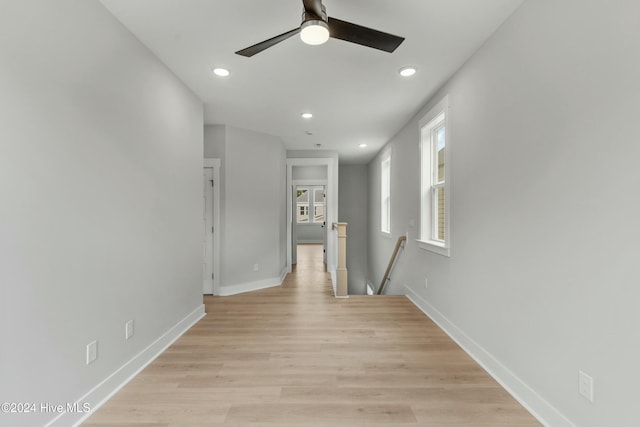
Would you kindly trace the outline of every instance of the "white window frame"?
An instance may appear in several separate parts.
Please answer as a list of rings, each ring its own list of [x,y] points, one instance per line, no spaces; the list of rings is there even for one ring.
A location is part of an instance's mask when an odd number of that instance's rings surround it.
[[[313,205],[313,220],[309,222],[315,224],[321,224],[325,223],[325,207],[326,203],[325,198],[325,190],[324,186],[321,187],[317,186],[316,187],[312,187],[313,191],[313,200],[310,199],[310,206]],[[323,220],[319,221],[316,220],[316,211],[319,206],[322,206],[323,210]],[[319,203],[316,202],[316,192],[322,192],[323,198],[323,202]],[[310,214],[311,216],[311,209]]]
[[[308,205],[299,205],[300,210],[299,215],[306,215],[308,218],[309,213],[308,212],[309,208]],[[303,222],[299,222],[297,223],[301,223]],[[307,222],[305,223],[308,223],[308,219]]]
[[[296,218],[295,220],[297,225],[316,225],[326,223],[326,201],[319,203],[315,203],[316,196],[316,192],[320,191],[323,195],[323,199],[324,201],[325,185],[297,185],[295,190],[306,190],[308,193],[308,202],[305,204],[296,204]],[[316,211],[319,206],[323,206],[323,221],[316,221]],[[298,221],[298,216],[304,214],[300,212],[300,208],[304,208],[307,214],[307,221]]]
[[[295,190],[306,190],[308,194],[309,199],[306,204],[302,205],[296,203],[296,224],[301,225],[307,225],[312,223],[311,219],[310,214],[309,206],[313,191],[310,187],[306,186],[297,186]],[[300,208],[306,208],[307,216],[307,221],[299,221],[297,217],[304,214],[300,212]]]
[[[421,186],[420,197],[420,237],[417,241],[420,248],[445,256],[450,256],[451,244],[451,227],[450,216],[451,210],[450,205],[451,197],[450,184],[451,158],[450,153],[451,143],[450,113],[449,96],[447,95],[430,110],[419,122]],[[443,125],[445,129],[445,143],[444,152],[445,164],[444,183],[438,182],[437,172],[438,168],[437,141],[434,137],[435,131]],[[437,239],[437,214],[436,191],[443,187],[445,193],[444,214],[445,225],[444,229],[445,237],[444,241]]]
[[[391,154],[390,150],[383,153],[380,163],[381,171],[380,175],[381,179],[380,184],[380,227],[381,233],[385,236],[391,236]]]

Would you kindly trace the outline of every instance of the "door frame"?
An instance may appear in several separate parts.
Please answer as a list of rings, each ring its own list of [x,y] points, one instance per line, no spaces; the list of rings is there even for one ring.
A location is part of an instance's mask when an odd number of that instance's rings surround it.
[[[326,213],[328,204],[327,201],[327,180],[304,179],[300,180],[292,180],[292,202],[298,186],[304,186],[317,187],[321,186],[324,188],[325,200],[325,216],[323,236],[323,247],[324,251],[323,256],[323,260],[326,265],[327,261],[327,244],[330,228],[329,229]],[[296,223],[295,216],[293,213],[297,208],[292,203],[292,226],[291,224],[292,236],[291,240],[292,248],[291,263],[293,264],[297,263],[297,248],[295,248],[293,243],[297,241]],[[309,214],[311,216],[311,210]]]
[[[292,233],[294,224],[293,219],[293,166],[327,166],[326,198],[328,207],[325,212],[326,217],[327,239],[326,249],[327,269],[334,277],[337,264],[337,234],[332,229],[332,224],[338,221],[338,160],[335,158],[289,158],[286,160],[287,168],[287,180],[286,184],[287,204],[287,262],[286,267],[288,272],[292,272]]]
[[[220,159],[204,159],[203,169],[209,168],[213,168],[213,178],[214,182],[213,189],[213,262],[213,294],[218,296],[220,287],[220,234],[221,230],[220,225],[220,171],[221,162]]]

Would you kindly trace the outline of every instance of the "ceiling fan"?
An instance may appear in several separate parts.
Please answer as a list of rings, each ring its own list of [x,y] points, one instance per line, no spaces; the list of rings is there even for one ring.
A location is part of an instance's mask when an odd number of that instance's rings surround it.
[[[299,27],[236,52],[236,54],[247,57],[251,57],[299,33],[303,42],[314,45],[323,44],[330,37],[343,40],[388,52],[392,52],[403,42],[404,38],[344,21],[327,16],[326,10],[321,0],[303,0],[303,6],[302,23]]]

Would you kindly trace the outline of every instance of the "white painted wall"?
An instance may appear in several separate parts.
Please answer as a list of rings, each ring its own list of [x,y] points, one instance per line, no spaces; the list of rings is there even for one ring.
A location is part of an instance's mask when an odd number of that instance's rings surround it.
[[[273,136],[229,126],[205,126],[205,154],[221,158],[221,275],[220,282],[221,294],[226,295],[279,284],[286,268],[286,174],[285,151],[280,139]],[[253,270],[256,263],[259,271]]]
[[[367,165],[340,165],[339,170],[341,184],[339,195],[339,218],[341,222],[347,222],[347,258],[348,280],[348,291],[350,295],[366,294],[367,253],[367,213],[368,209],[367,204]]]
[[[77,0],[35,1],[36,0],[2,1],[0,16],[0,287],[0,401],[65,404],[75,402],[194,312],[202,311],[202,103],[96,1]],[[23,426],[45,425],[58,414],[40,412],[18,415],[0,414],[0,425]],[[98,359],[88,367],[85,362],[86,344],[98,339]],[[124,340],[125,321],[135,320],[135,336],[128,341]],[[72,417],[59,425],[72,425]]]
[[[310,180],[327,181],[327,166],[292,166],[292,176],[293,180]]]
[[[407,293],[436,318],[551,426],[633,426],[638,425],[636,376],[640,350],[639,330],[640,272],[637,259],[640,252],[640,200],[637,196],[640,179],[640,122],[637,117],[640,100],[640,24],[640,3],[633,1],[528,0],[486,44],[392,141],[392,241],[379,234],[379,160],[370,163],[369,278],[379,280],[396,237],[408,231],[410,238],[390,290],[395,293]],[[451,128],[452,242],[450,259],[417,248],[419,210],[418,119],[447,92],[451,97]],[[595,402],[591,404],[578,394],[578,369],[595,377]]]
[[[286,155],[288,159],[292,159],[313,158],[333,158],[337,163],[339,156],[336,150],[315,150],[287,150]],[[306,168],[311,166],[307,165],[302,167]]]
[[[222,125],[207,125],[204,129],[204,158],[217,158],[221,159],[225,157],[226,126]]]
[[[322,224],[315,224],[296,224],[295,228],[296,228],[295,236],[297,243],[302,244],[322,244],[324,236],[324,227],[322,227]]]

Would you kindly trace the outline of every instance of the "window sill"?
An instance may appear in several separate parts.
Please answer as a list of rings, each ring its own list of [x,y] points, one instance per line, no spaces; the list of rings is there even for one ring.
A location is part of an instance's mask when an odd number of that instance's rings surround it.
[[[391,233],[387,232],[385,232],[381,231],[381,236],[387,238],[391,239],[392,237]]]
[[[415,240],[418,242],[418,246],[423,249],[443,256],[450,257],[450,249],[443,244],[439,242],[431,241]]]

